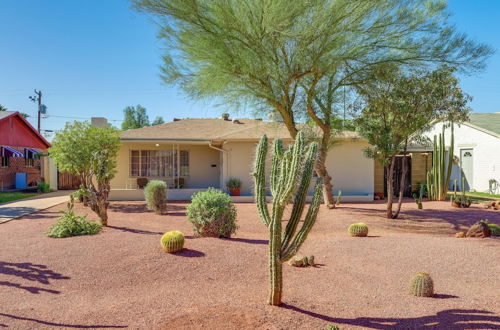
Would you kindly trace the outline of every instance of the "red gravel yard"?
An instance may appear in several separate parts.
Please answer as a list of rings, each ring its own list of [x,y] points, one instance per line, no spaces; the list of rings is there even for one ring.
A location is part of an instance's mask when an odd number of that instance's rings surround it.
[[[342,329],[409,329],[420,328],[451,329],[500,329],[500,242],[499,238],[465,239],[454,238],[454,234],[478,220],[487,218],[492,223],[500,224],[500,211],[485,210],[476,205],[469,209],[454,209],[446,202],[424,202],[424,210],[417,210],[414,201],[404,203],[401,220],[384,219],[384,203],[356,204],[342,204],[338,210],[321,210],[318,220],[301,251],[305,255],[314,255],[318,267],[298,268],[284,265],[284,305],[278,308],[267,305],[268,280],[267,259],[267,228],[259,221],[255,204],[237,204],[239,229],[232,239],[194,238],[185,213],[187,203],[168,204],[168,215],[158,215],[146,210],[144,202],[113,202],[110,207],[109,226],[97,235],[57,239],[45,237],[44,233],[57,219],[61,205],[0,225],[0,328],[21,329],[65,327],[69,328],[196,329],[324,329],[329,324],[336,324]],[[436,295],[432,298],[417,298],[407,294],[409,280],[413,274],[420,271],[429,272],[433,278]],[[161,235],[168,230],[181,230],[187,237],[185,250],[177,254],[166,254],[159,245]],[[352,222],[367,222],[370,232],[367,238],[348,237],[347,228]],[[77,203],[76,214],[89,213],[89,218],[95,219],[90,210]]]

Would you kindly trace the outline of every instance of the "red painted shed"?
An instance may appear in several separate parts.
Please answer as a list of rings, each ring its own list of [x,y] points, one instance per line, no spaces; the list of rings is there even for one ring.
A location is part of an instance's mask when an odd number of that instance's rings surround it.
[[[37,149],[47,149],[50,147],[50,143],[18,112],[6,111],[0,111],[0,145],[3,146],[36,148]]]

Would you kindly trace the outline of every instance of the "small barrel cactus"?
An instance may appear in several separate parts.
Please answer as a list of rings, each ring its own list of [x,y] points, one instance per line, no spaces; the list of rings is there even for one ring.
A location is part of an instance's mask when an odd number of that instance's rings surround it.
[[[488,225],[491,231],[491,236],[500,236],[500,226],[496,224],[491,224],[493,223],[489,224]]]
[[[420,297],[430,297],[434,295],[433,281],[429,274],[425,272],[419,272],[413,276],[410,281],[409,288],[409,294]]]
[[[368,227],[365,223],[359,222],[360,223],[355,223],[349,226],[348,231],[352,237],[366,237],[368,234]]]
[[[177,252],[183,249],[184,241],[185,241],[184,236],[180,231],[169,231],[164,234],[161,239],[161,245],[163,249],[167,252],[172,253]]]

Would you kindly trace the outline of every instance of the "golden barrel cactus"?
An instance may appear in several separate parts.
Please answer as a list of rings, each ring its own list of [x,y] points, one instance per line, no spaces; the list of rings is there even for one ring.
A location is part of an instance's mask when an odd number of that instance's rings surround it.
[[[413,276],[410,281],[409,286],[409,294],[420,297],[429,297],[433,296],[434,292],[433,281],[429,274],[425,272],[419,272]]]
[[[352,237],[366,237],[368,234],[368,227],[365,223],[359,222],[357,223],[355,223],[349,226],[348,231]]]
[[[169,231],[164,234],[161,239],[161,245],[163,249],[167,252],[172,253],[177,252],[183,249],[183,247],[185,239],[183,234],[179,231]]]

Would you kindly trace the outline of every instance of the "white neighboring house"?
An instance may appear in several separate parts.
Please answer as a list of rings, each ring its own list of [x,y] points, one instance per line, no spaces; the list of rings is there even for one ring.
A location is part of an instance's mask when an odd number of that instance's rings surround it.
[[[461,190],[461,181],[462,175],[465,179],[465,189],[481,192],[488,192],[490,187],[489,180],[494,179],[500,186],[500,112],[495,113],[474,113],[470,115],[470,121],[459,125],[455,123],[454,130],[454,135],[455,139],[454,148],[454,156],[458,162],[454,167],[449,189],[452,190],[454,179],[458,179],[458,186]],[[443,123],[439,123],[426,135],[431,138],[443,131],[442,130]],[[448,127],[445,132],[445,146],[449,147],[451,130]],[[500,188],[496,188],[496,193],[500,193]]]

